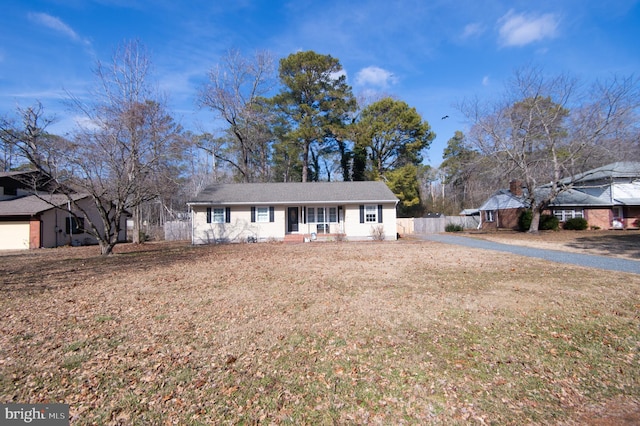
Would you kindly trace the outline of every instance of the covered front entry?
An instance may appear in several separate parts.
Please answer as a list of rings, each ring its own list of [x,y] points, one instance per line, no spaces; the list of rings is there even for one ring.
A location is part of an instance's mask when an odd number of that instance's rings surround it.
[[[299,207],[288,207],[287,216],[287,233],[294,233],[299,231]]]

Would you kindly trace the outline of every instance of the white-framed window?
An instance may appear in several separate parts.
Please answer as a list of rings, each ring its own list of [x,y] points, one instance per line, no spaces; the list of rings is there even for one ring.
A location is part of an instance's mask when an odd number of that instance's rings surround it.
[[[207,215],[206,219],[207,223],[224,223],[225,221],[225,209],[223,208],[207,208],[206,215]]]
[[[256,222],[269,222],[269,207],[256,207]]]
[[[306,217],[307,223],[316,224],[316,233],[330,233],[330,223],[338,223],[338,207],[307,207],[307,215]]]
[[[224,208],[214,208],[212,214],[212,222],[215,223],[224,223],[225,219],[225,213]]]
[[[378,222],[377,213],[379,208],[375,205],[365,205],[365,223],[369,223]]]
[[[493,210],[486,210],[485,213],[485,221],[488,222],[494,222],[495,220],[495,211]]]
[[[329,218],[329,222],[334,223],[338,222],[337,217],[337,207],[329,207],[328,212]]]
[[[553,212],[554,216],[561,222],[565,222],[569,219],[576,218],[584,218],[584,213],[583,209],[554,209]]]

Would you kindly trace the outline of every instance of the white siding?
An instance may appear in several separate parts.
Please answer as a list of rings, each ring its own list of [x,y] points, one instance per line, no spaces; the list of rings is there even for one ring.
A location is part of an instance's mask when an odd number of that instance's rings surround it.
[[[235,206],[231,208],[230,217],[230,223],[207,223],[207,206],[193,206],[192,244],[205,244],[219,242],[246,242],[248,238],[255,238],[259,241],[265,241],[273,239],[278,240],[284,239],[285,233],[285,220],[286,208],[282,206],[275,206],[274,211],[274,222],[251,222],[251,206],[245,206],[239,207]],[[225,206],[212,206],[220,208]]]
[[[363,240],[372,239],[378,227],[382,227],[385,240],[396,240],[396,212],[394,204],[389,204],[383,205],[383,223],[360,223],[360,205],[345,205],[345,228],[348,239],[357,240]],[[375,205],[377,209],[378,204],[371,203],[370,205]]]
[[[308,235],[317,231],[315,223],[303,223],[302,207],[315,207],[314,205],[302,206],[274,206],[274,222],[251,222],[251,206],[232,206],[230,213],[230,223],[207,223],[207,206],[192,206],[192,244],[205,244],[219,242],[244,242],[253,237],[258,241],[283,240],[287,229],[286,216],[288,207],[299,207],[299,233]],[[330,234],[340,234],[344,233],[347,239],[356,240],[372,240],[379,226],[384,234],[384,240],[396,240],[396,217],[395,204],[388,203],[383,206],[383,223],[360,223],[360,204],[351,204],[343,206],[341,217],[344,221],[336,223],[330,223]],[[214,208],[223,208],[226,206],[210,206]],[[376,215],[378,204],[373,204],[376,208]]]
[[[640,181],[632,181],[634,182],[622,183],[616,183],[612,185],[612,198],[615,199],[629,199],[627,198],[640,199]]]

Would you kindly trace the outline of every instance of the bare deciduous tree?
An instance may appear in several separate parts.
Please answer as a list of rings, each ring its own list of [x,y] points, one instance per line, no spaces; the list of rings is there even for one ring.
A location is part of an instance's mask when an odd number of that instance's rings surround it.
[[[62,190],[67,187],[90,195],[100,216],[100,223],[88,223],[91,233],[96,235],[103,255],[111,254],[123,226],[121,218],[124,214],[131,213],[134,219],[133,242],[139,242],[140,216],[140,204],[161,196],[161,191],[175,187],[176,162],[180,157],[182,144],[181,129],[167,113],[163,103],[150,82],[150,64],[146,52],[137,41],[125,43],[118,47],[109,66],[99,62],[95,71],[98,87],[93,94],[94,102],[87,104],[76,98],[72,98],[73,104],[87,116],[87,123],[78,130],[72,142],[59,156],[64,167],[51,174]]]
[[[562,192],[570,188],[565,179],[583,171],[598,162],[597,155],[613,140],[626,144],[628,135],[623,134],[622,129],[637,128],[637,115],[640,98],[637,81],[632,78],[619,79],[615,78],[605,84],[597,84],[584,92],[576,80],[563,75],[547,78],[539,68],[529,68],[517,72],[509,83],[503,101],[482,103],[476,100],[463,103],[458,107],[473,125],[467,139],[482,155],[494,158],[504,175],[522,179],[527,191],[528,201],[533,211],[533,218],[529,232],[537,232],[541,212]]]
[[[211,153],[221,160],[231,164],[242,182],[268,181],[271,157],[269,144],[272,138],[269,122],[269,109],[264,107],[263,99],[275,85],[274,62],[269,52],[257,52],[253,58],[245,58],[237,50],[230,50],[221,62],[210,70],[208,83],[201,88],[199,98],[201,104],[212,110],[217,118],[223,120],[227,125],[223,148]]]

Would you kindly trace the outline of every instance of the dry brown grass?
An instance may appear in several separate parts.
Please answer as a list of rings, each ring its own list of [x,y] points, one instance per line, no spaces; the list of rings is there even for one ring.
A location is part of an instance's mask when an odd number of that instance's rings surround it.
[[[74,424],[222,424],[251,423],[338,424],[350,423],[517,424],[537,423],[606,424],[639,419],[640,275],[595,272],[588,269],[432,243],[403,241],[397,242],[228,245],[193,247],[181,243],[118,247],[113,257],[98,258],[96,248],[67,248],[1,256],[0,402],[64,402],[70,404]]]

